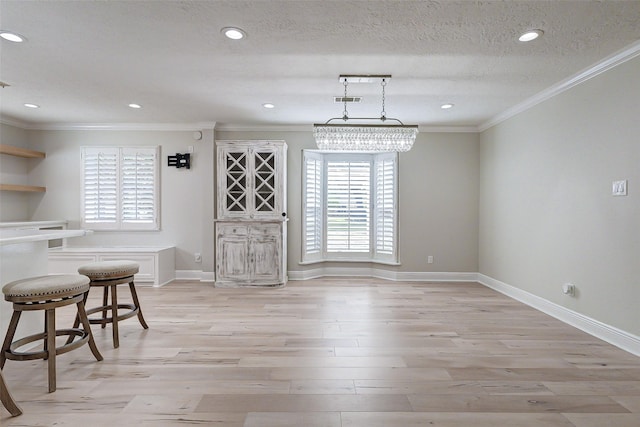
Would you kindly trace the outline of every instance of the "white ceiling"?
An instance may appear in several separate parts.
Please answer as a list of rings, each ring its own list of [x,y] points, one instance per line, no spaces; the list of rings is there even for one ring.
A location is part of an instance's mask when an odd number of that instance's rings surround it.
[[[640,1],[234,1],[0,1],[0,28],[27,36],[27,43],[0,42],[0,80],[11,86],[0,90],[2,120],[34,127],[56,124],[217,123],[221,127],[306,126],[342,115],[343,104],[333,104],[333,96],[343,95],[339,74],[392,74],[386,90],[386,115],[399,118],[406,124],[443,127],[479,127],[553,85],[567,79],[640,40]],[[351,117],[380,116],[381,90],[378,84],[350,84],[348,94],[365,98],[363,104],[348,106]],[[219,30],[229,25],[243,28],[249,36],[239,42],[224,38]],[[529,43],[517,42],[520,32],[534,28],[544,29],[544,37]],[[444,101],[456,104],[450,111],[438,108]],[[126,107],[132,101],[144,106],[139,111]],[[36,110],[23,107],[26,102],[42,106]],[[277,106],[269,111],[261,106],[268,101]]]

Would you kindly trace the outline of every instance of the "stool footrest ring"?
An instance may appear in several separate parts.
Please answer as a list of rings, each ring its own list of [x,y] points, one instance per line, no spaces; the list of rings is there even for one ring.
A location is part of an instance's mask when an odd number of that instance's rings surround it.
[[[44,350],[24,352],[15,351],[19,348],[27,344],[40,340],[46,340],[46,333],[34,334],[12,342],[5,354],[6,359],[13,360],[25,360],[46,359],[49,355],[49,350]],[[63,354],[79,347],[88,341],[90,336],[87,332],[82,329],[74,328],[64,329],[56,330],[56,336],[69,336],[69,340],[74,340],[70,342],[55,348],[55,355]],[[76,336],[81,338],[75,342]]]
[[[127,319],[132,317],[138,314],[140,309],[133,304],[117,304],[117,309],[126,309],[130,311],[122,314],[117,314],[116,320],[119,321]],[[112,309],[112,305],[106,305],[89,309],[86,311],[88,316],[99,312],[104,313],[110,313]],[[90,324],[102,324],[113,323],[113,317],[103,317],[99,318],[89,318]]]

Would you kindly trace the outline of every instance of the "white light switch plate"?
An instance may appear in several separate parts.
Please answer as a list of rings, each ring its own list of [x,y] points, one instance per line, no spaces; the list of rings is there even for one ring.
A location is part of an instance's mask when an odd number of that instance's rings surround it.
[[[620,180],[618,181],[614,181],[612,185],[612,195],[615,196],[626,196],[627,194],[627,181],[625,180]]]

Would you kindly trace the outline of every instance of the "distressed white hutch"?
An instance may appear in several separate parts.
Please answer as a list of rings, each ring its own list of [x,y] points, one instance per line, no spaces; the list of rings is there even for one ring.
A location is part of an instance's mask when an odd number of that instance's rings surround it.
[[[216,287],[254,286],[259,287],[277,287],[286,285],[287,234],[286,193],[286,160],[287,146],[284,141],[253,140],[249,141],[217,141],[217,218],[215,223],[216,253]]]

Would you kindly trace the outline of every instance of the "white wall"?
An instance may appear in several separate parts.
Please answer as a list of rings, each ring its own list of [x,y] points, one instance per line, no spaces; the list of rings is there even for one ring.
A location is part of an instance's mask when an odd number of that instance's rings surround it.
[[[480,149],[480,181],[479,272],[602,322],[640,337],[640,114],[640,56],[565,92],[482,133]],[[628,197],[611,196],[612,181],[628,179]],[[577,295],[571,298],[560,291],[565,281],[577,285]]]
[[[375,265],[377,269],[404,272],[476,272],[478,268],[478,198],[479,150],[478,135],[474,133],[423,133],[419,134],[416,143],[410,152],[400,154],[399,188],[400,266]],[[286,140],[288,147],[288,194],[288,271],[299,272],[318,268],[317,264],[301,265],[301,206],[302,149],[317,149],[311,131],[288,132],[216,131],[216,140],[267,139]],[[370,266],[366,263],[323,263],[324,267],[351,267]],[[427,255],[434,256],[434,264],[427,264]]]
[[[47,191],[43,197],[30,199],[29,220],[65,219],[70,221],[69,228],[79,228],[81,219],[80,194],[81,169],[80,146],[137,146],[161,145],[160,168],[161,230],[136,232],[96,231],[92,236],[70,240],[68,245],[83,246],[146,246],[171,244],[176,246],[176,269],[181,270],[196,270],[213,271],[213,130],[204,131],[203,140],[194,141],[192,131],[128,131],[106,130],[71,130],[65,131],[52,130],[48,131],[30,131],[30,148],[46,152],[47,156],[29,176],[33,181],[46,183]],[[188,146],[194,146],[191,169],[179,169],[167,166],[167,156],[187,152]],[[203,264],[195,263],[194,256],[196,252],[203,253]]]

